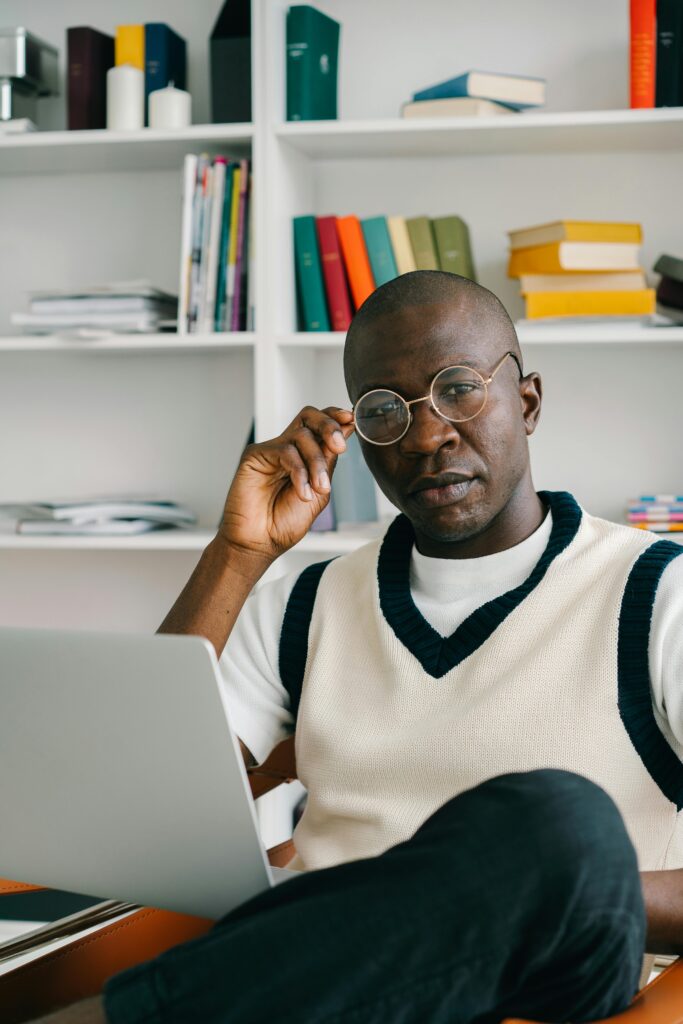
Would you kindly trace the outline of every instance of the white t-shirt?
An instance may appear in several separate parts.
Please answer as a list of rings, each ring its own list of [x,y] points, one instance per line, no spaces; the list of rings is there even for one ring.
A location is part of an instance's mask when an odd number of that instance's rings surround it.
[[[291,733],[293,724],[288,695],[280,679],[278,667],[280,635],[287,602],[301,571],[297,571],[260,587],[248,597],[220,659],[230,717],[236,733],[260,763],[279,741]],[[469,615],[483,604],[521,585],[531,572],[547,546],[553,522],[549,511],[541,525],[530,537],[514,547],[495,554],[469,559],[448,559],[425,557],[413,546],[410,571],[411,593],[419,612],[441,636],[450,636]],[[655,720],[666,739],[672,735],[683,744],[683,555],[668,564],[662,575],[654,603],[649,646],[649,664]]]

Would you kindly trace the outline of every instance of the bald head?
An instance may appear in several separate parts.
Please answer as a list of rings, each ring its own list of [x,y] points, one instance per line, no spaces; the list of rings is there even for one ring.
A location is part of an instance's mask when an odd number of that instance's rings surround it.
[[[457,346],[458,335],[470,345],[475,338],[483,366],[498,352],[509,350],[515,353],[521,363],[521,353],[514,326],[503,304],[492,292],[467,278],[443,271],[414,271],[397,277],[376,289],[366,300],[355,315],[348,331],[344,352],[344,371],[350,397],[354,402],[357,383],[363,375],[361,371],[370,354],[368,348],[387,332],[394,335],[397,316],[412,322],[419,320],[419,309],[425,307],[442,307],[444,326]],[[416,355],[418,346],[430,346],[430,338],[415,335]]]

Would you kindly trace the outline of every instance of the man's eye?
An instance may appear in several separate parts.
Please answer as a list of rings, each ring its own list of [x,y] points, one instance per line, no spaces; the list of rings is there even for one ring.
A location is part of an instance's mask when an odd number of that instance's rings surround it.
[[[362,418],[367,419],[383,417],[390,415],[396,412],[398,407],[396,403],[393,402],[389,402],[382,405],[376,406],[362,413]]]
[[[476,382],[460,382],[450,384],[441,389],[440,393],[442,397],[451,397],[470,394],[474,391],[480,390],[481,386]]]

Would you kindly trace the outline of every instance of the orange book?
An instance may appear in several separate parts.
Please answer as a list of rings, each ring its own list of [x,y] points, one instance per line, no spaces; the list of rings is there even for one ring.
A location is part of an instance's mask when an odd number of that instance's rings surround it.
[[[356,216],[348,216],[337,219],[337,231],[353,299],[354,307],[356,311],[376,287],[360,222]]]
[[[655,92],[656,74],[655,70],[656,48],[656,0],[630,0],[630,108],[651,108],[655,106]]]

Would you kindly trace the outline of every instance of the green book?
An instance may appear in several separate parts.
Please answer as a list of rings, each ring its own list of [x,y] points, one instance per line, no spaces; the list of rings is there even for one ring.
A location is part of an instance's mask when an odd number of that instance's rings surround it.
[[[306,5],[295,5],[288,9],[286,23],[287,121],[337,119],[337,82],[340,24],[312,6]]]
[[[406,219],[406,224],[415,260],[416,268],[420,270],[440,270],[434,236],[431,222],[429,218],[425,216]]]
[[[441,270],[456,274],[477,281],[473,260],[469,232],[467,225],[459,216],[447,216],[432,220],[439,262]]]
[[[304,329],[308,331],[330,331],[330,325],[326,303],[319,250],[314,216],[302,216],[294,218],[294,246],[297,294],[299,300],[300,320]]]
[[[398,274],[385,216],[363,219],[361,225],[375,282],[377,287],[395,278]]]

